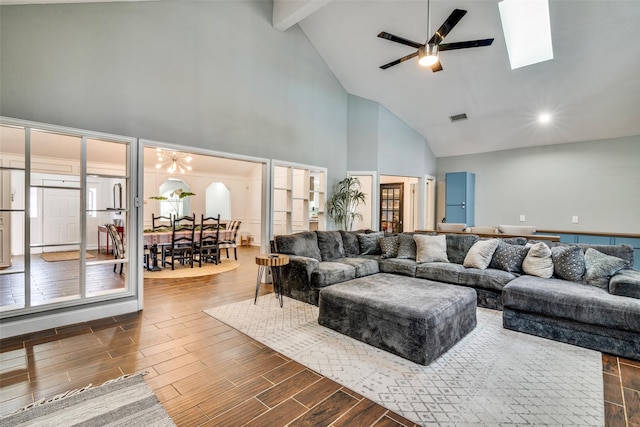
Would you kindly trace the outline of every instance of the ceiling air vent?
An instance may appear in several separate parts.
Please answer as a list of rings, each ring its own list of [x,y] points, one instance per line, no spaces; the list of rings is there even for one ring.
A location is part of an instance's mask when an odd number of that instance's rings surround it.
[[[461,114],[453,115],[449,117],[451,121],[451,122],[455,122],[463,120],[465,120],[468,118],[465,112]]]

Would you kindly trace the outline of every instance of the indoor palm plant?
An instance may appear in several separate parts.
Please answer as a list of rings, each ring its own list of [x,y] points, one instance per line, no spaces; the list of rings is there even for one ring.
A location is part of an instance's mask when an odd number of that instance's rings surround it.
[[[334,222],[339,228],[347,231],[351,231],[355,220],[358,219],[363,220],[362,214],[355,210],[360,204],[364,204],[366,200],[366,195],[360,189],[360,182],[358,178],[354,177],[347,177],[335,184],[333,193],[326,204],[327,212]]]

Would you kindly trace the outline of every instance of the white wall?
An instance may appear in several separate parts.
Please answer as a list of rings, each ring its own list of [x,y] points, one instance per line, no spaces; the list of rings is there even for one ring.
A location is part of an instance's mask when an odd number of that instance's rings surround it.
[[[444,211],[444,173],[449,172],[467,171],[476,173],[476,225],[522,224],[535,226],[540,229],[603,232],[640,233],[640,135],[622,138],[537,147],[473,155],[439,158],[437,163],[438,193],[438,221]],[[573,225],[571,216],[579,216],[579,223]],[[525,215],[526,222],[519,222],[519,215]]]

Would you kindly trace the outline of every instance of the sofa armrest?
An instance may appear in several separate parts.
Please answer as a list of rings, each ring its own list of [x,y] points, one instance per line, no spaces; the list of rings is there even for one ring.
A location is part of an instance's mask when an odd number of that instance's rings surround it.
[[[611,278],[609,284],[609,293],[615,295],[623,296],[640,299],[640,271],[633,269],[624,269]]]
[[[289,295],[291,290],[306,290],[310,289],[311,276],[312,272],[318,268],[320,264],[318,260],[313,258],[295,255],[289,255],[289,264],[282,267],[283,279],[284,283],[285,293]]]

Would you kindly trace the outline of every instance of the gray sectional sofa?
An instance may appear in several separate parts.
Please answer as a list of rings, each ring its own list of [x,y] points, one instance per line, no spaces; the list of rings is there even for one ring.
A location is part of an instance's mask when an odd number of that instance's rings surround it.
[[[497,256],[501,249],[496,250],[488,268],[468,268],[463,265],[469,250],[482,239],[474,235],[446,234],[446,254],[448,262],[416,262],[416,248],[413,233],[398,234],[397,252],[391,258],[381,253],[380,240],[384,233],[364,231],[358,232],[330,231],[305,232],[274,237],[274,245],[277,252],[290,255],[290,263],[282,268],[283,276],[282,290],[284,295],[318,306],[320,291],[327,286],[379,273],[389,273],[445,283],[471,287],[476,289],[478,306],[503,310],[503,327],[637,360],[640,360],[640,272],[626,266],[599,287],[557,277],[543,278],[525,274],[517,268],[509,267],[509,258],[503,259]],[[584,253],[590,248],[625,261],[633,266],[633,248],[628,245],[578,245]],[[527,240],[523,238],[500,239],[504,248],[522,252]],[[565,244],[545,242],[549,247],[561,247]]]

